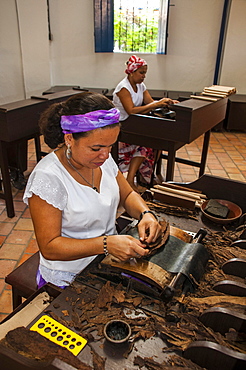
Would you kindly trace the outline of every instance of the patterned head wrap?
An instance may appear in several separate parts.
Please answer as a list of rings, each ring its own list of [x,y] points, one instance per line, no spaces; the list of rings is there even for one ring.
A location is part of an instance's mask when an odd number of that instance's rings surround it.
[[[129,59],[126,63],[127,65],[127,69],[126,67],[125,73],[128,74],[135,72],[136,70],[142,66],[148,65],[147,64],[147,62],[143,59],[140,58],[135,55],[134,55],[129,58]]]
[[[61,116],[60,124],[64,134],[73,133],[85,132],[89,131],[119,122],[120,113],[118,109],[114,108],[108,110],[102,110],[92,111],[81,115]]]

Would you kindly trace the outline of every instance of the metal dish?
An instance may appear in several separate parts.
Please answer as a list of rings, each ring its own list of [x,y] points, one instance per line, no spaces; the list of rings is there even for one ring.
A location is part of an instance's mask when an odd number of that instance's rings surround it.
[[[223,205],[228,207],[229,211],[228,217],[224,219],[222,218],[215,217],[211,215],[204,211],[204,210],[207,205],[209,200],[206,201],[202,203],[201,208],[201,210],[204,216],[210,220],[218,224],[222,224],[223,225],[228,224],[236,220],[241,217],[242,213],[242,209],[237,205],[227,200],[215,199],[217,202]]]

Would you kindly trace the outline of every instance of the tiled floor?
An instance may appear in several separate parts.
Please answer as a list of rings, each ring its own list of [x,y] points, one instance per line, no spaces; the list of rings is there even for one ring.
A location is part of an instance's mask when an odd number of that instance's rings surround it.
[[[16,215],[14,218],[8,218],[6,214],[5,202],[0,199],[0,322],[12,311],[11,287],[6,284],[4,280],[5,276],[34,253],[38,249],[28,208],[22,201],[23,191],[19,191],[13,188],[14,204]],[[217,132],[213,131],[211,137],[209,151],[205,173],[241,181],[246,181],[246,133],[238,132]],[[181,182],[190,182],[196,180],[200,169],[182,164],[176,164],[174,180]],[[177,154],[178,157],[190,159],[194,161],[200,161],[202,141],[202,136],[192,143],[181,148]],[[36,163],[34,144],[31,139],[29,142],[29,157],[27,177]],[[42,143],[42,149],[47,152],[47,147]],[[165,173],[165,160],[163,160],[163,173]]]

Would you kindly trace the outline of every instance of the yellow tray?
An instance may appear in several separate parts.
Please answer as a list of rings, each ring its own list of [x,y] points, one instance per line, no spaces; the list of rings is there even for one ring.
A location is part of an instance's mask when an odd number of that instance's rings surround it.
[[[66,348],[76,356],[83,348],[88,341],[76,333],[66,327],[47,315],[43,315],[39,320],[34,323],[34,325],[29,329],[37,332],[41,335],[45,337],[51,341],[61,346]]]

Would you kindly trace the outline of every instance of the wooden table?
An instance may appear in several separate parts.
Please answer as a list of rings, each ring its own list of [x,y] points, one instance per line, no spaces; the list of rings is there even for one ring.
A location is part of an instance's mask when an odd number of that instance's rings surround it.
[[[189,99],[171,106],[171,109],[176,112],[176,119],[169,119],[137,114],[130,115],[126,120],[121,122],[121,130],[118,140],[130,144],[148,147],[167,152],[167,155],[163,153],[161,157],[167,159],[167,165],[165,181],[173,181],[175,162],[183,163],[189,165],[199,167],[199,176],[204,175],[210,138],[210,130],[225,118],[227,103],[227,98],[213,102],[194,99]],[[181,158],[176,157],[176,151],[185,145],[190,143],[202,135],[204,136],[200,163]],[[114,159],[118,162],[118,146],[116,145],[112,151]]]
[[[93,303],[97,301],[100,290],[106,285],[107,281],[101,276],[94,275],[95,268],[100,269],[100,263],[103,257],[101,254],[77,277],[75,285],[63,290],[53,287],[50,293],[54,299],[41,315],[47,312],[69,322],[75,314],[73,320],[76,319],[76,312],[83,313],[83,306],[85,316],[88,309],[88,294]],[[161,336],[156,335],[144,341],[140,340],[134,344],[134,348],[128,357],[123,355],[129,349],[128,344],[117,347],[107,342],[103,336],[93,341],[81,351],[78,357],[86,363],[91,365],[93,355],[91,350],[101,357],[107,359],[105,369],[115,370],[121,368],[137,369],[138,365],[134,365],[134,359],[138,357],[152,358],[159,363],[168,359],[172,352],[165,353],[162,349],[167,347]],[[192,183],[182,185],[194,189],[202,190],[209,198],[223,198],[235,202],[246,212],[246,183],[216,177],[208,175],[203,175],[199,179]],[[199,214],[198,220],[186,219],[174,216],[167,215],[166,217],[170,223],[185,230],[196,232],[200,227],[204,227],[213,231],[221,231],[224,229],[220,225],[214,224]],[[1,364],[8,366],[2,368],[10,370],[15,369],[18,363],[18,370],[35,369],[35,366],[31,367],[31,362],[24,359],[20,356],[15,355],[13,351],[3,350],[0,345],[0,352]],[[154,301],[150,299],[150,306],[142,303],[131,314],[140,314],[139,319],[145,314],[156,314],[156,322],[160,321],[160,325],[165,314],[164,308],[161,301],[155,306],[153,305]],[[59,363],[59,366],[53,361],[46,370],[53,370],[58,369],[67,370],[71,368],[65,363]],[[22,308],[28,305],[34,297],[31,297],[9,316],[6,321],[20,312]],[[115,306],[124,311],[125,304],[120,302]],[[113,313],[113,308],[106,309],[107,305],[105,302],[105,313]],[[117,274],[115,282],[111,281],[114,286],[118,286]],[[230,226],[232,231],[238,226],[235,224]],[[98,327],[102,329],[104,323],[100,322]],[[125,289],[129,292],[129,286],[125,285]],[[95,310],[97,306],[92,306],[91,311]],[[141,297],[142,293],[136,293]],[[96,314],[91,316],[96,318]],[[28,365],[30,367],[20,367]],[[37,291],[34,296],[38,295]],[[34,321],[38,319],[38,315]]]
[[[42,154],[40,144],[40,133],[38,125],[40,115],[50,104],[66,100],[69,97],[79,92],[73,89],[42,96],[36,96],[23,100],[5,104],[0,106],[0,165],[2,176],[2,182],[3,188],[0,194],[0,198],[4,199],[6,204],[7,212],[7,216],[11,218],[15,216],[11,185],[8,162],[7,149],[12,143],[14,145],[20,142],[35,138],[35,143],[36,157],[38,162],[41,158]]]

